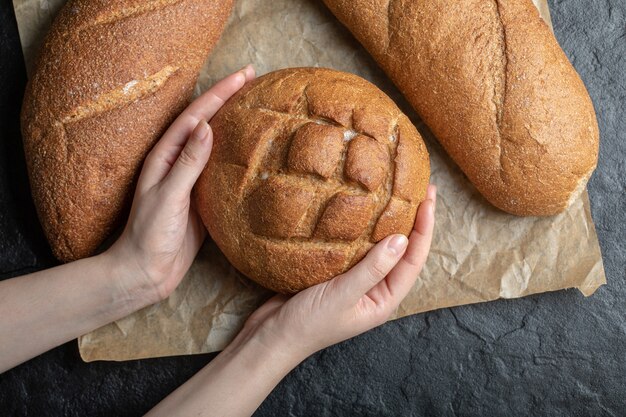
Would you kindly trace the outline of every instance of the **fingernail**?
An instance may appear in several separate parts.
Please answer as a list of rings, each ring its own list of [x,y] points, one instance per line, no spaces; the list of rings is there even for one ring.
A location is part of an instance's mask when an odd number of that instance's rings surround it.
[[[237,82],[240,82],[241,86],[240,88],[244,86],[247,80],[247,77],[245,73],[246,72],[240,71],[237,74],[237,78],[240,80]]]
[[[431,212],[431,214],[433,214],[435,210],[436,206],[437,196],[437,188],[434,184],[430,184],[426,198],[426,200],[430,200],[431,204],[429,209]]]
[[[198,125],[195,131],[195,136],[197,140],[201,141],[205,141],[208,137],[209,133],[209,129],[210,129],[207,121],[205,120],[201,120],[198,124]]]
[[[396,235],[387,243],[387,249],[394,255],[399,255],[404,251],[408,244],[408,240],[406,236],[402,235]]]
[[[435,210],[435,204],[436,204],[434,199],[430,199],[432,200],[426,200],[430,202],[428,209],[431,216],[434,216]]]
[[[247,65],[240,69],[239,72],[243,74],[246,79],[247,79],[247,73],[250,68],[251,68],[251,64],[247,64]]]
[[[435,184],[429,184],[427,191],[426,198],[434,200],[436,198],[437,192],[437,188]]]

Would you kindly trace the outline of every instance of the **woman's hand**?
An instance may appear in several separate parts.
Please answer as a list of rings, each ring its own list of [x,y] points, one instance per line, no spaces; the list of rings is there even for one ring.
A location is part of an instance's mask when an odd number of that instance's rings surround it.
[[[190,202],[190,192],[207,161],[212,147],[212,134],[206,120],[210,120],[228,98],[254,77],[254,70],[249,66],[221,81],[191,104],[175,121],[147,157],[139,179],[129,221],[123,233],[110,249],[102,254],[24,276],[0,281],[0,341],[0,373],[32,357],[167,297],[180,281],[192,262],[205,236],[206,232]]]
[[[148,416],[187,415],[233,417],[250,416],[281,379],[302,360],[316,351],[357,335],[386,321],[412,287],[424,264],[430,247],[434,225],[435,187],[429,186],[426,199],[419,208],[414,228],[408,240],[402,235],[390,236],[375,246],[362,261],[349,271],[327,282],[307,289],[290,298],[281,295],[273,297],[251,316],[233,342],[204,368],[155,407]]]
[[[420,205],[413,230],[408,240],[404,235],[389,236],[374,247],[363,260],[347,272],[329,281],[307,289],[290,298],[283,295],[275,296],[258,309],[247,321],[242,331],[233,344],[233,350],[241,343],[253,337],[261,340],[263,345],[276,349],[276,344],[282,344],[279,348],[299,361],[319,350],[362,333],[385,322],[412,288],[426,260],[430,248],[434,225],[434,212],[436,197],[436,186],[429,185],[426,200]]]
[[[212,148],[212,131],[207,123],[230,97],[255,76],[253,68],[249,66],[223,79],[193,102],[174,122],[146,158],[137,186],[128,223],[121,236],[104,255],[125,266],[122,285],[135,298],[139,298],[145,306],[162,300],[169,296],[179,283],[194,259],[206,235],[206,230],[190,201],[191,190],[207,162]]]

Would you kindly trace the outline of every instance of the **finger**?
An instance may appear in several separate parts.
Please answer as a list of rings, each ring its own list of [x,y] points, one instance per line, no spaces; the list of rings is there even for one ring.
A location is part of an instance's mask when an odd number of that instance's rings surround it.
[[[429,253],[434,229],[434,216],[436,201],[436,186],[430,185],[427,192],[426,200],[421,203],[416,218],[414,228],[410,234],[408,247],[402,258],[395,267],[388,275],[385,283],[388,288],[388,292],[392,298],[392,302],[399,304],[402,299],[406,296],[414,284],[418,276],[421,271]]]
[[[434,184],[429,184],[427,188],[426,196],[425,199],[429,199],[433,201],[436,205],[437,193],[437,186]]]
[[[185,114],[198,120],[203,119],[210,120],[224,104],[228,99],[244,86],[247,82],[252,81],[255,77],[255,73],[254,68],[249,65],[223,79],[217,83],[206,92],[200,96],[186,109]]]
[[[244,86],[246,82],[251,81],[254,77],[254,69],[249,65],[242,69],[232,74],[221,80],[191,103],[175,121],[164,135],[162,142],[169,145],[179,144],[185,141],[185,139],[198,122],[203,119],[210,121],[227,100]]]
[[[201,120],[210,120],[226,101],[246,83],[254,78],[254,69],[249,65],[241,70],[221,80],[206,92],[200,96],[183,111],[169,128],[147,157],[139,182],[139,189],[149,188],[160,182],[167,174],[178,157],[188,138],[193,130]]]
[[[191,192],[193,186],[197,180],[208,161],[212,146],[212,132],[207,122],[203,120],[198,123],[174,164],[162,183],[162,187],[167,195],[172,195],[181,198],[187,198]]]
[[[341,296],[349,302],[354,303],[373,287],[383,280],[394,267],[402,256],[407,248],[407,238],[403,235],[392,235],[380,242],[370,250],[366,257],[351,269],[345,273],[335,278],[335,285]]]
[[[184,250],[188,254],[190,259],[193,260],[196,256],[202,245],[208,233],[200,216],[194,206],[192,200],[190,208],[185,236]]]
[[[384,304],[386,303],[393,308],[395,308],[392,301],[393,297],[389,286],[389,282],[394,280],[391,274],[393,274],[393,270],[392,271],[385,280],[383,280],[369,291],[367,292],[367,296],[377,304]],[[428,186],[425,199],[436,201],[436,187],[432,184]],[[396,266],[394,270],[398,268],[403,262],[402,258]],[[416,217],[416,222],[414,223],[414,227],[419,223]],[[414,281],[407,283],[413,286]],[[404,296],[402,296],[397,303],[399,303]]]

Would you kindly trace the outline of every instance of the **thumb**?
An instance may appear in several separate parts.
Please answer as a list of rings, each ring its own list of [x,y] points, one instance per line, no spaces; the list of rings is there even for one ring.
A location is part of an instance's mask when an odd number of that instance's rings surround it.
[[[373,287],[386,277],[402,257],[408,245],[408,241],[406,236],[398,234],[390,236],[380,242],[369,251],[365,258],[345,273],[335,278],[337,289],[344,299],[350,300],[350,302],[356,302]]]
[[[201,120],[194,129],[183,149],[163,182],[165,188],[167,193],[183,197],[185,197],[189,195],[194,185],[204,168],[210,156],[213,140],[212,130],[206,120]]]

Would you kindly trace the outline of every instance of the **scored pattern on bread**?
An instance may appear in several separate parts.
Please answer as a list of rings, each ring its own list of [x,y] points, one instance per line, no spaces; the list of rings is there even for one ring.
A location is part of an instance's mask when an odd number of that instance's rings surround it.
[[[342,126],[322,119],[299,117],[294,125],[291,115],[257,107],[254,110],[269,111],[286,119],[283,123],[292,124],[296,131],[279,132],[289,138],[283,144],[276,135],[269,137],[264,148],[266,154],[257,159],[257,165],[247,166],[248,186],[243,191],[242,201],[250,200],[248,215],[252,231],[261,236],[271,238],[304,238],[308,242],[351,241],[359,238],[369,242],[373,228],[392,196],[397,141],[382,145],[374,138],[352,130],[350,126]],[[293,164],[289,156],[301,150],[299,139],[318,140],[321,128],[341,130],[340,138],[342,147],[333,151],[339,155],[332,171],[325,177],[319,174],[315,166],[307,168]],[[348,199],[354,203],[358,198],[367,199],[370,207],[367,218],[358,220],[367,224],[358,235],[332,232],[329,222],[341,229],[341,218],[350,221],[350,215],[339,213],[347,208],[337,202]],[[375,160],[373,166],[363,159],[369,157],[367,149],[359,144],[367,140],[381,151],[383,160]],[[307,160],[312,162],[323,161],[324,149],[319,147]],[[278,157],[279,164],[272,164],[274,157],[270,155],[289,155],[283,159]],[[396,132],[397,120],[391,120],[389,131]],[[284,213],[296,213],[294,218],[285,221]],[[280,219],[280,223],[268,228],[273,218]],[[349,141],[343,138],[353,132],[357,135]],[[304,130],[308,131],[304,136],[299,133]],[[367,203],[360,201],[361,206]],[[407,201],[414,206],[415,202]],[[374,157],[381,158],[381,154]]]
[[[499,1],[493,0],[495,5],[496,22],[499,27],[500,32],[500,36],[498,40],[499,46],[501,50],[501,58],[499,63],[497,57],[493,65],[500,66],[495,73],[494,86],[495,125],[498,138],[496,144],[498,156],[498,172],[500,179],[503,183],[509,183],[503,168],[503,160],[505,156],[503,149],[503,141],[507,137],[502,135],[503,127],[503,114],[506,107],[506,103],[508,79],[508,58],[506,29],[502,19]]]
[[[211,158],[197,185],[194,193],[198,209],[214,240],[237,268],[266,287],[282,292],[294,292],[342,273],[361,259],[376,242],[393,233],[410,234],[418,205],[424,197],[429,175],[428,154],[417,130],[388,97],[373,85],[353,75],[325,69],[289,69],[271,73],[246,86],[224,105],[211,122],[215,138]]]
[[[255,163],[245,166],[247,170],[246,182],[248,186],[242,190],[242,201],[248,201],[248,219],[252,232],[263,238],[278,238],[327,245],[334,241],[343,241],[340,245],[348,245],[348,241],[361,239],[362,243],[371,242],[371,234],[379,218],[391,200],[394,180],[394,166],[398,141],[387,139],[397,137],[399,115],[388,121],[387,131],[393,133],[380,142],[375,138],[364,133],[355,131],[353,126],[343,126],[338,121],[312,114],[306,93],[308,85],[304,85],[297,104],[305,107],[292,113],[264,107],[238,107],[238,112],[259,111],[280,118],[285,127],[274,135],[264,137],[265,143],[260,143],[260,155],[254,158]],[[300,139],[318,140],[327,136],[324,131],[338,130],[342,146],[337,152],[336,168],[325,177],[320,175],[314,167],[307,169],[290,162],[290,156],[302,151]],[[366,221],[366,226],[359,235],[342,238],[342,233],[332,233],[332,227],[340,228],[340,222],[329,220],[340,215],[332,202],[342,195],[354,197],[367,197],[371,202],[372,208]],[[323,160],[323,148],[316,148],[317,154],[310,155],[306,160],[313,164]],[[362,142],[370,142],[370,146],[379,151],[372,160],[367,162],[369,146]],[[347,264],[351,262],[358,246],[351,246],[352,252],[346,259]],[[381,170],[380,161],[381,151],[386,165]],[[416,202],[407,201],[408,205],[416,205]],[[293,214],[292,218],[286,217],[285,214]],[[333,223],[333,227],[327,226],[329,222]]]
[[[158,72],[140,80],[134,80],[130,81],[124,85],[103,93],[95,99],[79,105],[68,114],[62,118],[61,123],[65,124],[74,122],[106,112],[132,103],[146,96],[153,94],[164,85],[167,81],[179,68],[171,65],[167,65]]]
[[[96,17],[88,26],[93,26],[113,23],[126,18],[160,10],[166,7],[175,5],[183,0],[163,0],[147,1],[143,1],[134,1],[135,4],[128,7],[122,7],[118,9],[108,10]]]

